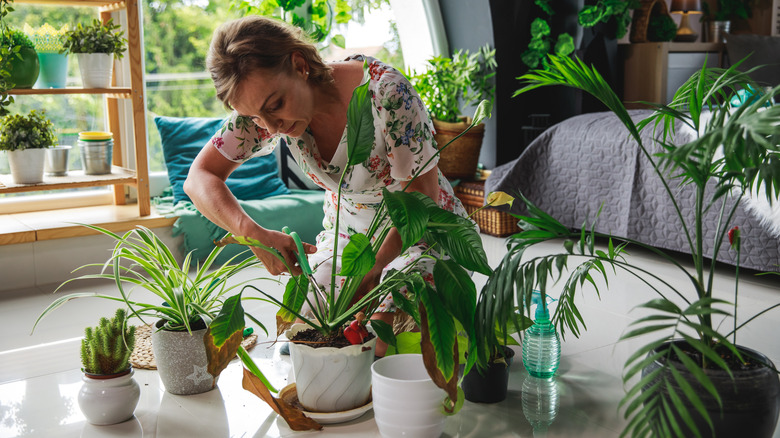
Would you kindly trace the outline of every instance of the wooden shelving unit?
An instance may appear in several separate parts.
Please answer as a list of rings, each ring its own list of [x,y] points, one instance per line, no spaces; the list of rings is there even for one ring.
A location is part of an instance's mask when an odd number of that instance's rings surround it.
[[[151,214],[146,136],[146,121],[143,90],[143,54],[141,44],[140,6],[138,0],[111,1],[107,0],[15,0],[16,4],[33,4],[59,6],[85,6],[98,8],[100,18],[105,24],[111,17],[111,12],[126,11],[127,25],[124,29],[128,44],[127,56],[130,68],[130,84],[116,85],[116,68],[111,88],[103,89],[72,88],[58,89],[25,89],[9,90],[10,94],[21,96],[39,95],[102,94],[107,100],[108,131],[114,133],[113,167],[110,175],[85,175],[81,172],[71,171],[67,177],[46,177],[42,184],[20,185],[13,184],[10,176],[0,175],[0,193],[13,193],[112,185],[114,190],[114,205],[125,204],[125,185],[137,188],[138,212],[140,218]],[[119,116],[119,99],[131,99],[132,107],[132,123],[134,145],[122,145],[122,127]],[[125,147],[131,147],[134,154],[135,170],[129,170],[123,160]]]

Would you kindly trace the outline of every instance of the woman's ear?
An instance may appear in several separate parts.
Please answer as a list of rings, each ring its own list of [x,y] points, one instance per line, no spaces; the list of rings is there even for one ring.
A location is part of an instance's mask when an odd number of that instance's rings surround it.
[[[293,69],[295,73],[301,75],[305,79],[307,79],[309,74],[309,67],[307,62],[303,55],[299,52],[294,52],[291,57],[291,60],[293,65]]]

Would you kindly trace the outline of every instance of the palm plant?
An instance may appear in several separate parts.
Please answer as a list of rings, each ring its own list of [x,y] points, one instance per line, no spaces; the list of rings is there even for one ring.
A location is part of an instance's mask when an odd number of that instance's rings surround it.
[[[519,216],[522,232],[512,237],[507,255],[498,270],[496,286],[515,281],[518,303],[527,310],[533,287],[545,291],[547,279],[560,277],[571,259],[583,257],[586,261],[573,270],[565,284],[553,320],[562,333],[567,329],[577,335],[583,320],[574,302],[574,291],[589,282],[598,290],[593,273],[608,278],[610,269],[626,271],[657,293],[660,297],[639,306],[653,313],[636,321],[622,339],[655,336],[627,359],[623,380],[630,385],[622,402],[628,423],[622,435],[637,436],[684,436],[687,430],[702,436],[694,419],[700,416],[711,429],[713,422],[703,403],[704,394],[711,396],[722,406],[722,399],[705,370],[722,369],[731,376],[733,366],[721,357],[729,354],[739,363],[744,363],[748,356],[736,346],[736,332],[756,315],[737,327],[737,274],[734,286],[734,302],[730,303],[713,295],[716,256],[728,233],[737,249],[739,240],[731,224],[739,200],[747,194],[763,189],[769,202],[776,197],[780,188],[780,106],[766,106],[780,91],[780,86],[772,89],[751,103],[735,108],[730,105],[730,98],[737,90],[756,86],[747,74],[735,70],[738,64],[727,69],[703,67],[682,85],[668,105],[650,104],[656,111],[639,123],[634,122],[620,100],[596,71],[579,60],[563,57],[549,56],[549,70],[534,70],[519,78],[525,84],[515,95],[545,86],[565,85],[586,91],[602,101],[622,122],[656,172],[675,208],[681,231],[689,243],[693,270],[688,269],[666,252],[632,240],[623,239],[615,246],[612,237],[596,233],[585,224],[579,233],[573,233],[520,195],[528,208],[528,216]],[[689,288],[676,287],[658,275],[633,265],[622,256],[627,244],[644,247],[676,266],[688,281]],[[560,238],[564,239],[564,252],[521,262],[522,253],[534,244]],[[695,190],[694,223],[687,223],[680,209],[673,180]],[[709,257],[704,253],[703,213],[709,209],[718,209],[719,216],[713,251]],[[642,139],[640,132],[650,126],[655,130],[661,151],[656,154]],[[685,144],[677,145],[672,142],[672,135],[684,126],[694,131],[697,137]],[[733,329],[721,332],[713,317],[734,317]],[[699,357],[692,360],[672,339],[681,339]],[[608,237],[606,252],[594,246],[597,237]],[[641,371],[657,361],[662,367],[640,377]],[[693,377],[690,383],[677,370],[685,368]],[[759,315],[780,306],[776,304],[762,311]],[[700,386],[704,392],[693,391],[692,386]],[[675,360],[680,367],[670,365]]]

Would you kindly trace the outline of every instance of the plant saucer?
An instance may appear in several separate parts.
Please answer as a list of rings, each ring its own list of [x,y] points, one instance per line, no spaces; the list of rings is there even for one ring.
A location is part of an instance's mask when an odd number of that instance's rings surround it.
[[[312,412],[304,410],[298,401],[296,384],[292,383],[281,389],[279,393],[279,397],[296,408],[300,408],[305,415],[321,424],[334,424],[346,422],[358,418],[368,411],[372,409],[373,404],[370,399],[367,404],[347,411],[331,412]]]

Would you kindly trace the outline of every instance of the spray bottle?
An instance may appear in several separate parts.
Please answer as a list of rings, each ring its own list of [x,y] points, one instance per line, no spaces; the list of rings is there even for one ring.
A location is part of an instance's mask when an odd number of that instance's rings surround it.
[[[531,376],[541,378],[549,378],[554,375],[559,365],[561,348],[559,338],[555,326],[551,323],[547,303],[543,300],[540,291],[533,291],[531,306],[536,305],[534,325],[526,330],[523,338],[522,351],[524,365]],[[548,296],[551,302],[555,300]]]

